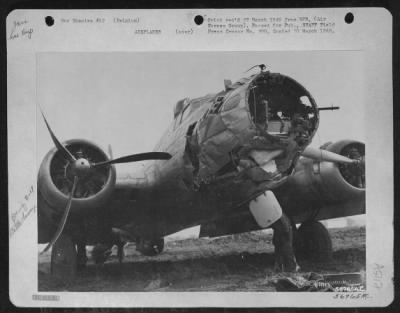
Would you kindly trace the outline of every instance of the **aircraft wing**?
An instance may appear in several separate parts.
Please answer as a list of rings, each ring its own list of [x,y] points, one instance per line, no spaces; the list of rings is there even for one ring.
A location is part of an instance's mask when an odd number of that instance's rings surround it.
[[[327,143],[324,148],[328,152],[333,152],[340,155],[348,156],[352,153],[357,153],[362,162],[359,166],[352,166],[321,160],[312,159],[302,156],[297,163],[292,175],[288,177],[285,183],[277,187],[273,191],[282,207],[283,211],[297,224],[310,220],[321,220],[365,214],[365,170],[362,165],[365,160],[365,147],[363,143],[352,140],[342,140],[335,143]],[[223,218],[201,225],[200,237],[214,237],[257,230],[261,229],[251,213],[247,210],[227,218]]]

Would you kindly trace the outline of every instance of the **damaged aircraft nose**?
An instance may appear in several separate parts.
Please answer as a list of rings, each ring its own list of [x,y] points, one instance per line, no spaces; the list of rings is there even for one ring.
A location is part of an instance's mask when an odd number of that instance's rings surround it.
[[[264,150],[251,150],[249,154],[249,157],[253,159],[257,164],[261,168],[268,173],[275,174],[277,174],[278,170],[278,168],[275,161],[275,158],[284,153],[284,149],[277,149],[272,151]]]
[[[318,111],[315,102],[307,90],[297,82],[291,78],[275,73],[265,72],[258,75],[249,85],[247,97],[248,106],[252,121],[256,127],[259,133],[267,132],[268,134],[282,138],[288,138],[291,134],[301,146],[312,137],[315,132],[318,125]]]
[[[256,136],[253,138],[260,138],[253,146],[255,148],[248,153],[248,157],[256,162],[262,169],[271,174],[287,174],[293,166],[299,155],[311,141],[318,125],[318,111],[314,100],[305,88],[293,79],[283,75],[267,72],[258,75],[249,85],[247,96],[247,101],[252,123],[255,127]]]
[[[318,126],[318,110],[312,97],[306,89],[292,78],[276,73],[262,72],[248,78],[244,78],[233,84],[226,85],[226,90],[205,100],[209,105],[202,118],[195,123],[189,125],[187,133],[186,152],[193,167],[193,174],[200,183],[210,181],[214,177],[223,175],[230,172],[237,172],[245,168],[257,167],[270,174],[280,174],[284,175],[289,171],[301,152],[310,142]],[[197,105],[196,99],[187,103],[183,111],[195,110]]]

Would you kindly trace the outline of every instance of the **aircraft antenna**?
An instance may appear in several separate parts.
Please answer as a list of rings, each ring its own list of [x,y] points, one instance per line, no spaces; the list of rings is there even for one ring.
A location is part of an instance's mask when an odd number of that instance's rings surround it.
[[[246,71],[243,73],[246,73],[253,69],[254,68],[259,67],[261,72],[263,72],[266,68],[265,64],[258,64],[260,65],[255,65],[250,68]]]

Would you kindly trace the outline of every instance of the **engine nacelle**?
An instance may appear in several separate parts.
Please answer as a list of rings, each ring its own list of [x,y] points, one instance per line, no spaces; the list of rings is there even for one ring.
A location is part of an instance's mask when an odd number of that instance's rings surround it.
[[[41,164],[38,175],[38,189],[46,203],[51,207],[61,212],[66,208],[73,182],[73,178],[69,173],[68,169],[70,162],[64,158],[56,147],[48,152]],[[116,179],[116,171],[114,165],[98,168],[94,171],[89,173],[87,176],[80,179],[74,195],[71,208],[71,212],[75,213],[80,212],[84,213],[88,210],[101,206],[108,200],[114,188]],[[90,141],[79,139],[72,139],[63,143],[66,148],[77,158],[83,157],[92,163],[96,163],[109,160],[107,154],[98,146]]]
[[[325,196],[325,199],[332,201],[342,201],[351,200],[357,198],[365,198],[365,166],[364,164],[360,167],[353,165],[328,162],[319,162],[319,178],[322,190]],[[361,142],[349,140],[343,140],[330,144],[326,147],[326,150],[345,156],[351,159],[357,159],[364,162],[365,160],[365,145]],[[318,169],[313,165],[313,171],[318,173]]]
[[[296,166],[294,174],[289,178],[287,186],[282,191],[278,188],[277,193],[279,202],[287,209],[288,213],[294,216],[298,216],[324,208],[323,218],[331,218],[349,215],[362,214],[365,207],[365,171],[364,167],[365,149],[365,145],[361,142],[349,140],[344,140],[329,144],[324,148],[327,150],[345,156],[352,159],[358,159],[362,161],[361,165],[345,164],[341,164],[324,161],[320,162],[304,157],[300,158]]]

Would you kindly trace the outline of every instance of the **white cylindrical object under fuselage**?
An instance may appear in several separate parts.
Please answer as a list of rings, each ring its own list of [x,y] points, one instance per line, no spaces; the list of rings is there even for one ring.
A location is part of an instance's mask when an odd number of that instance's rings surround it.
[[[273,192],[268,190],[266,192],[250,202],[249,207],[252,214],[258,225],[262,228],[267,228],[281,218],[282,214],[282,209],[280,205]]]

